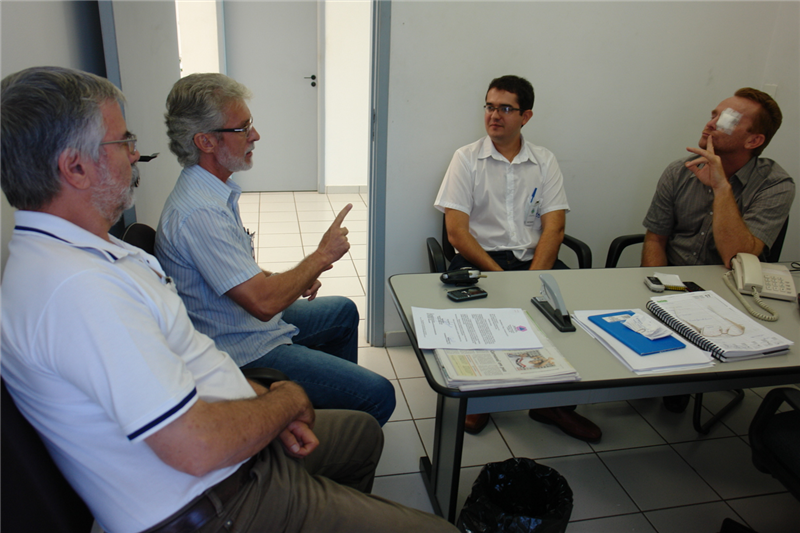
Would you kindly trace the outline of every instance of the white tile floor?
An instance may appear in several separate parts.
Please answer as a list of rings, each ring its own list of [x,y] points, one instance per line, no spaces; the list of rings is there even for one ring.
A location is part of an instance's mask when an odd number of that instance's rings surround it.
[[[482,465],[515,457],[530,457],[559,471],[568,481],[574,493],[574,506],[568,533],[639,532],[677,533],[716,532],[726,516],[764,533],[796,532],[800,527],[800,504],[777,481],[753,468],[747,437],[749,423],[767,389],[746,390],[746,400],[705,438],[693,430],[689,410],[680,416],[664,410],[660,398],[579,406],[578,411],[598,424],[605,432],[601,443],[592,445],[566,437],[559,430],[530,420],[525,411],[494,414],[488,427],[478,436],[466,435],[458,503],[461,507]],[[304,255],[314,250],[322,235],[343,205],[355,204],[345,223],[350,231],[351,251],[322,276],[321,295],[345,295],[354,300],[365,317],[367,196],[356,194],[278,193],[247,193],[243,195],[240,204],[244,225],[257,229],[257,261],[266,270],[280,271],[293,267]],[[386,443],[375,484],[374,493],[425,511],[432,511],[419,472],[419,456],[432,451],[435,409],[435,398],[410,347],[384,348],[370,347],[362,335],[359,351],[360,364],[390,379],[397,390],[397,408],[384,429]],[[725,403],[728,393],[705,394],[704,407],[708,416]]]

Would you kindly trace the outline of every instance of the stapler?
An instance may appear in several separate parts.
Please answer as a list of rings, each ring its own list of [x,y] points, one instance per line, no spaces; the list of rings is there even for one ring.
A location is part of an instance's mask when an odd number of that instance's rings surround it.
[[[551,274],[540,274],[540,280],[542,281],[541,296],[534,296],[531,300],[534,305],[542,312],[559,331],[566,332],[573,332],[577,330],[572,323],[558,285],[556,281]]]

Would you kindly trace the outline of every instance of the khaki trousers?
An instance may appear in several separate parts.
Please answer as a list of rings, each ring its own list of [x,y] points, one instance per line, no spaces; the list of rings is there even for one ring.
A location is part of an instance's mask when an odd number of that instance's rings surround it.
[[[383,434],[376,420],[366,413],[355,411],[319,410],[314,429],[320,441],[319,447],[301,462],[286,455],[280,442],[275,441],[259,453],[250,473],[251,479],[225,507],[220,506],[218,517],[201,528],[201,533],[220,532],[263,533],[282,532],[333,533],[406,532],[413,531],[454,533],[458,531],[453,525],[438,517],[369,494],[383,446]],[[205,496],[214,501],[213,489]]]

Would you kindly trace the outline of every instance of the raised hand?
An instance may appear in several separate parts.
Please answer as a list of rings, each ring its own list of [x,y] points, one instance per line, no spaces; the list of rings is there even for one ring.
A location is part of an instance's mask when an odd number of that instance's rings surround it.
[[[707,149],[691,147],[687,147],[687,150],[701,156],[701,157],[685,163],[686,168],[690,170],[702,183],[714,189],[729,184],[723,168],[721,158],[714,153],[713,138],[709,136],[707,142]]]
[[[347,238],[348,228],[341,226],[346,216],[352,208],[352,204],[347,204],[341,211],[323,236],[317,249],[323,256],[327,258],[329,264],[338,260],[349,250],[350,246]]]

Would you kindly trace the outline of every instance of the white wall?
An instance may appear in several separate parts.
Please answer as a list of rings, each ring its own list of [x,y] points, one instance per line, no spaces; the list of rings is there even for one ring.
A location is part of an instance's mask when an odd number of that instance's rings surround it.
[[[392,3],[386,204],[386,274],[428,271],[423,238],[440,235],[441,216],[431,205],[454,150],[484,135],[482,103],[490,79],[505,74],[523,75],[534,84],[536,95],[533,119],[522,131],[526,138],[553,151],[562,165],[571,212],[567,218],[567,232],[587,242],[594,252],[594,266],[603,266],[609,242],[617,235],[643,232],[641,223],[662,170],[671,161],[688,154],[684,147],[695,145],[713,107],[740,87],[778,84],[776,98],[784,111],[784,125],[763,155],[776,159],[794,176],[800,175],[800,156],[797,149],[800,98],[798,29],[800,25],[800,5],[796,2],[507,2],[411,2],[396,0]],[[800,259],[800,201],[796,201],[791,215],[793,222],[783,252],[783,259]],[[388,294],[385,300],[385,332],[400,331],[402,326]]]
[[[0,77],[34,66],[50,65],[80,69],[100,75],[105,75],[99,20],[96,2],[14,2],[4,1],[0,3],[1,44]],[[14,223],[13,209],[2,194],[0,209],[2,232],[0,243],[2,254],[2,268],[4,268],[8,254],[8,247]]]
[[[368,181],[368,167],[370,112],[369,103],[371,28],[371,0],[325,0],[325,90],[325,186],[330,193],[349,186],[365,188]]]
[[[164,115],[166,98],[174,83],[180,79],[175,1],[139,1],[115,0],[112,2],[120,72],[121,88],[126,97],[126,121],[129,129],[137,135],[139,151],[143,154],[160,153],[158,158],[146,163],[139,163],[141,178],[135,201],[137,221],[156,227],[166,199],[176,182],[181,170],[176,158],[169,150]]]

